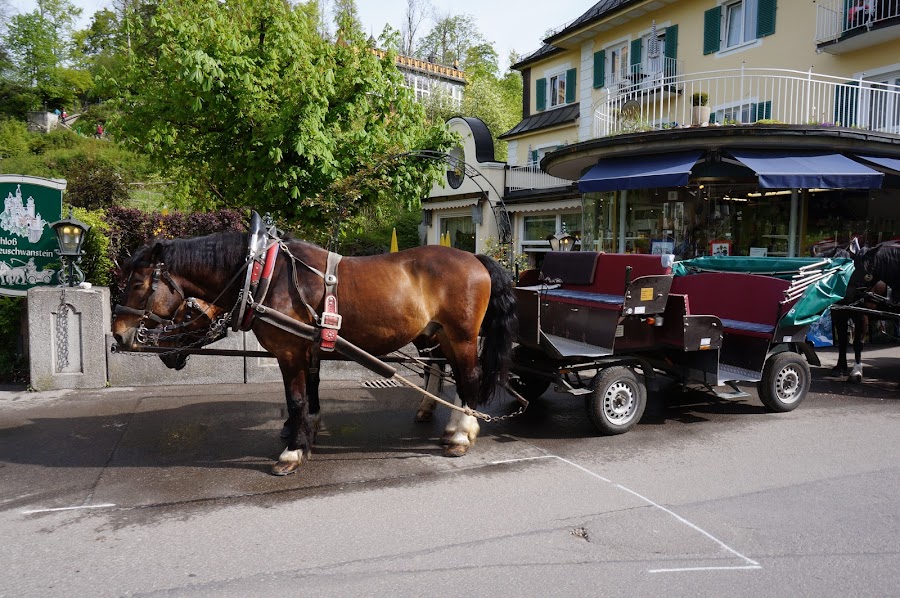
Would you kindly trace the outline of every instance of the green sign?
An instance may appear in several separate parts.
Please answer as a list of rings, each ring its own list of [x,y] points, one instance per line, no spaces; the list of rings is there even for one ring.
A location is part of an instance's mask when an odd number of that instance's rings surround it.
[[[3,210],[0,214],[0,295],[23,296],[32,286],[57,284],[56,274],[60,266],[56,236],[50,225],[61,219],[62,193],[66,186],[65,181],[17,175],[0,175],[0,197],[3,201]]]

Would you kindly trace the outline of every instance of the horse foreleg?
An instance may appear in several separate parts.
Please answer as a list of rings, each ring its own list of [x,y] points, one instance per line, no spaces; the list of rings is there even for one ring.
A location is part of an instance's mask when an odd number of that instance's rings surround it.
[[[308,365],[304,364],[280,364],[284,381],[288,415],[288,419],[285,426],[288,430],[287,445],[272,469],[273,475],[287,475],[296,471],[305,459],[309,458],[314,435],[312,423],[310,417],[310,406],[307,394],[307,387]]]
[[[854,365],[848,377],[848,381],[852,383],[861,383],[863,378],[862,373],[862,369],[861,356],[863,347],[864,337],[868,329],[868,318],[864,316],[854,318],[854,334],[853,345],[855,361]]]
[[[309,408],[309,418],[311,423],[313,434],[313,441],[322,427],[322,420],[320,410],[319,385],[320,385],[320,370],[318,364],[310,366],[307,384],[307,393]],[[282,439],[287,439],[291,436],[292,432],[290,424],[290,417],[285,422],[280,435]],[[290,390],[286,388],[286,401],[289,406],[292,402]]]

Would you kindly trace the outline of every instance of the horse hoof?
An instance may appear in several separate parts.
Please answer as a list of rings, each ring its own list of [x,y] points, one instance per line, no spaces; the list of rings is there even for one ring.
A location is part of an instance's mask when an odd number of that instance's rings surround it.
[[[862,382],[862,375],[858,375],[854,376],[852,375],[848,377],[848,382],[852,383],[853,384],[861,384]]]
[[[465,455],[470,447],[464,445],[456,444],[454,445],[449,445],[445,446],[443,453],[445,457],[461,457]]]
[[[300,467],[301,463],[297,461],[278,461],[272,468],[272,474],[276,476],[286,476],[295,473]]]
[[[444,432],[439,439],[439,444],[442,446],[449,446],[451,439],[456,432]]]
[[[433,417],[433,412],[420,411],[415,414],[415,423],[427,423],[432,421]]]

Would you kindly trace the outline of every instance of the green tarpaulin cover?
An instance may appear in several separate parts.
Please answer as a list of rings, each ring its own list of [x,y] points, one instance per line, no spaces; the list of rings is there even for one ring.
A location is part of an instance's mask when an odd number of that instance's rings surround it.
[[[813,324],[829,306],[844,298],[854,267],[853,261],[847,258],[789,258],[728,256],[717,256],[715,257],[702,257],[676,262],[673,266],[673,275],[682,276],[704,272],[732,272],[771,276],[790,280],[799,273],[801,268],[826,261],[825,265],[817,269],[810,268],[810,274],[819,271],[826,271],[827,275],[809,286],[797,302],[783,318],[780,324],[784,326]]]

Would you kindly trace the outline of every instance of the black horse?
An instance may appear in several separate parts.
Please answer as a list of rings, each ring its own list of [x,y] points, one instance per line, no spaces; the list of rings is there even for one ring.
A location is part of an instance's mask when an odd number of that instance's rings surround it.
[[[819,254],[823,257],[844,257],[853,259],[855,268],[850,280],[845,298],[836,304],[838,309],[832,309],[832,319],[836,333],[838,350],[838,361],[831,374],[843,376],[847,375],[850,382],[860,383],[862,379],[862,366],[861,357],[865,332],[868,328],[869,319],[866,313],[839,308],[843,306],[865,307],[872,309],[880,305],[890,304],[889,289],[900,290],[900,242],[894,241],[885,242],[873,247],[860,248],[855,238],[848,248],[837,247]],[[852,321],[854,328],[853,346],[855,361],[852,370],[848,366],[846,353],[849,342],[848,324]],[[871,300],[881,298],[878,304]]]

